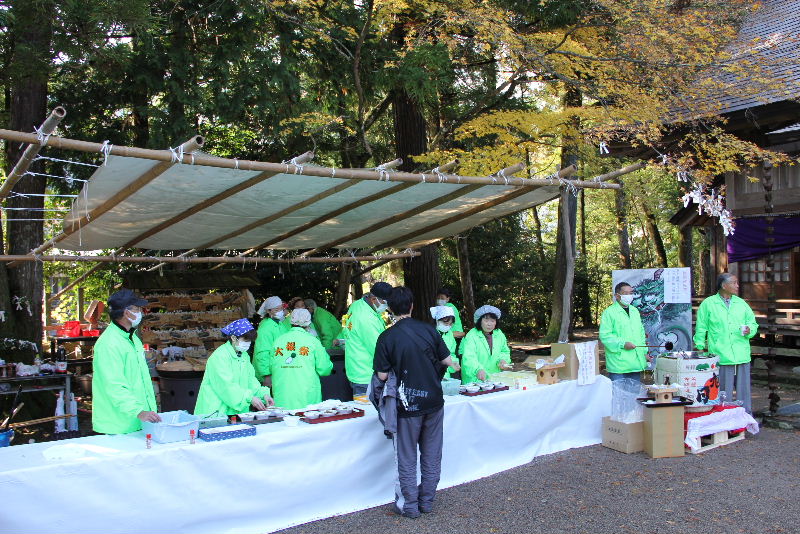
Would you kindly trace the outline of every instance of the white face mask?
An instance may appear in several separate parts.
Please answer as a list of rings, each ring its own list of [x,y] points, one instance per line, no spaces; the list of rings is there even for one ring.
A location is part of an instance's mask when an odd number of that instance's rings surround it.
[[[445,333],[451,330],[452,326],[451,324],[446,324],[440,321],[437,321],[437,330],[443,333]]]
[[[439,299],[436,302],[438,307],[439,306],[446,306],[447,304],[447,300],[443,299]]]
[[[280,310],[274,314],[273,318],[279,321],[283,320],[285,317],[285,312],[284,310]]]
[[[142,317],[143,316],[142,312],[135,312],[129,311],[129,312],[133,317],[133,319],[131,319],[131,325],[132,327],[136,327],[141,323]]]
[[[628,306],[632,303],[636,295],[632,294],[628,294],[626,295],[620,295],[620,301],[623,305]]]
[[[382,313],[388,309],[388,303],[386,302],[384,302],[380,304],[375,308],[378,313]]]
[[[239,352],[246,352],[250,349],[251,345],[251,341],[242,340],[238,340],[236,344],[235,345],[235,349]]]

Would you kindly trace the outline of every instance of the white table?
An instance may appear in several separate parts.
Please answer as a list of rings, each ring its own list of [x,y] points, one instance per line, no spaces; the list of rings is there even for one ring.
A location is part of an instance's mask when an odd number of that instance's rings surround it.
[[[141,433],[118,436],[95,436],[53,443],[41,443],[0,449],[0,533],[31,532],[69,534],[165,532],[176,533],[263,533],[314,520],[385,504],[392,500],[395,471],[391,443],[385,436],[372,408],[362,418],[290,428],[281,423],[258,425],[256,436],[217,442],[155,444],[148,451]],[[464,483],[527,463],[537,456],[601,442],[601,419],[610,413],[611,388],[609,379],[600,376],[594,385],[579,386],[573,381],[521,391],[514,390],[473,397],[446,397],[444,426],[445,444],[440,488]],[[42,452],[51,446],[76,443],[88,451],[81,459],[51,461],[44,459]]]

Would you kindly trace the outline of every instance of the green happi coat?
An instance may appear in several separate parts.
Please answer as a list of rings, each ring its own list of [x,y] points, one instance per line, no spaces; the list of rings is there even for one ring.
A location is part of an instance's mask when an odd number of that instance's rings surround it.
[[[477,375],[480,370],[486,371],[487,376],[500,371],[499,364],[500,360],[504,360],[508,363],[511,363],[510,352],[505,335],[501,330],[496,328],[492,333],[493,343],[491,351],[486,337],[481,329],[472,328],[461,341],[460,349],[462,370],[462,383],[468,383],[478,381]]]
[[[263,398],[270,393],[269,388],[261,385],[254,375],[254,371],[248,354],[237,352],[230,341],[217,348],[208,359],[204,375],[198,395],[194,413],[198,415],[214,414],[219,415],[231,415],[249,411],[253,397]]]
[[[274,351],[274,343],[277,338],[287,332],[291,329],[291,324],[288,317],[280,321],[277,321],[270,317],[265,317],[259,324],[254,350],[253,359],[253,365],[256,377],[261,384],[268,371],[270,364],[270,359]]]
[[[745,301],[736,295],[731,295],[730,308],[726,306],[722,298],[718,293],[703,300],[698,309],[695,331],[693,341],[698,350],[706,350],[719,356],[721,365],[733,365],[751,362],[750,339],[757,334],[758,326],[753,311]],[[740,328],[743,324],[750,327],[750,333],[742,336]]]
[[[112,321],[100,336],[94,346],[92,396],[92,425],[95,432],[107,434],[123,434],[138,431],[143,427],[137,416],[142,411],[158,411],[150,373],[146,361],[142,342],[133,330],[127,332]]]
[[[458,359],[456,355],[456,340],[451,329],[447,332],[443,333],[439,332],[441,334],[446,346],[450,353],[450,357],[452,358],[453,362],[458,362]],[[448,365],[445,376],[449,378],[455,371]]]
[[[382,315],[377,312],[365,299],[361,298],[352,303],[342,321],[342,337],[346,340],[345,349],[345,367],[348,380],[357,384],[368,384],[372,378],[374,354],[378,336],[386,329],[386,323]]]
[[[332,348],[333,340],[337,339],[342,328],[341,322],[337,320],[333,314],[323,308],[317,307],[312,315],[312,324],[317,333],[324,348],[328,350]]]
[[[449,302],[445,305],[451,308],[454,313],[454,322],[451,329],[451,332],[464,332],[459,312],[456,306]]]
[[[304,328],[294,326],[288,332],[277,338],[273,346],[273,352],[267,374],[272,376],[273,397],[277,406],[288,409],[299,409],[322,401],[321,386],[319,377],[330,375],[333,365],[327,352],[317,338],[306,332]]]
[[[629,314],[622,306],[617,300],[602,313],[599,332],[599,337],[605,348],[606,366],[608,372],[617,374],[639,372],[644,370],[648,365],[646,356],[647,352],[645,332],[638,309],[632,305],[628,306]],[[637,347],[629,351],[624,349],[625,342],[631,342]]]

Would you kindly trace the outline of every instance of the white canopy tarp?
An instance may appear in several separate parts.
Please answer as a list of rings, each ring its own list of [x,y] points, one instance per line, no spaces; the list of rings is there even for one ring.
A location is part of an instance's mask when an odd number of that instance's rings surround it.
[[[122,247],[132,242],[135,248],[158,250],[183,250],[201,247],[228,250],[244,250],[264,244],[326,214],[396,186],[399,182],[366,180],[316,201],[248,231],[238,231],[254,222],[287,209],[343,183],[345,179],[279,173],[209,206],[142,240],[136,239],[149,230],[185,211],[259,174],[259,172],[197,165],[177,164],[57,244],[61,250],[93,250]],[[517,189],[503,184],[482,186],[471,192],[422,212],[385,225],[360,237],[347,238],[362,230],[468,186],[455,183],[437,183],[436,175],[431,175],[431,182],[417,184],[375,201],[359,203],[340,215],[328,219],[304,231],[268,246],[273,249],[309,249],[335,242],[335,247],[344,249],[369,248],[391,243],[397,248],[415,247],[454,235],[488,221],[553,199],[559,195],[559,183],[534,189],[514,199],[443,226],[437,223]],[[159,163],[151,160],[110,155],[105,166],[100,166],[87,183],[64,221],[65,228],[103,204]],[[410,233],[427,230],[418,235],[406,238]]]

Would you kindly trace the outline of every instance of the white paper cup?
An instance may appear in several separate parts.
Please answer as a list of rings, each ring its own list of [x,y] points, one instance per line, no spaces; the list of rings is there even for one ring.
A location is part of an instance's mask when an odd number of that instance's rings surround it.
[[[293,427],[298,426],[300,420],[300,416],[295,416],[287,415],[282,418],[287,427],[288,426]]]

